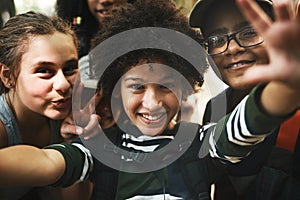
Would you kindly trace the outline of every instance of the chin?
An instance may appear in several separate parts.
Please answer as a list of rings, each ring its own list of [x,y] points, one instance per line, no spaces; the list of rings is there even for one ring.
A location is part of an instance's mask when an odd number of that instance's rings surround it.
[[[62,120],[66,118],[69,114],[69,112],[63,113],[59,112],[61,113],[51,113],[44,115],[47,117],[54,120]]]
[[[144,135],[154,137],[152,136],[157,136],[162,134],[164,129],[162,128],[146,128],[148,129],[143,128],[141,129],[140,129],[143,134]]]

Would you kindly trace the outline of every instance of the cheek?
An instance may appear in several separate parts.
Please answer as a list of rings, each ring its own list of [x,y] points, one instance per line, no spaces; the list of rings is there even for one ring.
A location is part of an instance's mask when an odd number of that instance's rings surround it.
[[[213,60],[216,66],[214,69],[214,70],[218,70],[220,74],[222,71],[222,67],[220,67],[224,65],[222,63],[224,62],[222,56],[215,56],[214,55]]]
[[[226,79],[227,74],[226,73],[226,72],[222,66],[224,66],[224,60],[222,56],[214,56],[216,57],[212,57],[215,64],[215,67],[214,65],[213,69],[215,73],[221,80]]]
[[[52,83],[48,81],[39,79],[31,78],[30,78],[19,76],[17,84],[17,91],[19,94],[23,94],[25,97],[28,96],[34,97],[36,96],[40,96],[45,97],[47,93],[52,91]]]
[[[141,97],[139,95],[135,95],[129,96],[128,94],[127,98],[122,98],[122,101],[125,107],[126,106],[128,108],[132,109],[139,106],[140,105],[142,101],[141,102]]]
[[[181,96],[177,95],[177,96],[173,94],[168,94],[170,95],[166,95],[166,97],[164,99],[164,104],[168,107],[172,109],[172,111],[177,112],[179,108],[179,102],[181,102]]]
[[[265,45],[261,45],[256,48],[252,50],[254,51],[253,52],[256,56],[257,64],[268,64],[269,62],[269,57],[267,53]]]
[[[122,98],[121,99],[123,106],[123,108],[124,110],[129,117],[130,113],[134,112],[134,110],[137,106],[138,107],[139,98],[138,95],[130,95],[130,93],[126,92],[125,92],[121,94]]]

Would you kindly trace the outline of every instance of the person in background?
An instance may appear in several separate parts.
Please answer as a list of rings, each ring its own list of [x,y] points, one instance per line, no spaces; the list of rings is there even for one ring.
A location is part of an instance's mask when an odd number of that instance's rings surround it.
[[[16,14],[16,12],[15,5],[13,0],[3,0],[1,1],[0,14],[0,29],[8,19]]]
[[[53,143],[63,142],[60,136],[60,127],[62,120],[68,116],[71,110],[73,88],[75,80],[79,73],[78,64],[78,51],[77,53],[78,42],[76,37],[70,26],[62,20],[56,17],[51,18],[39,13],[28,12],[11,17],[0,31],[0,105],[0,148],[22,144],[26,144],[41,148]],[[39,193],[32,187],[19,187],[21,188],[0,189],[0,199],[34,199]],[[58,198],[58,196],[53,196],[45,190],[40,193],[43,193],[41,199],[49,199]],[[18,164],[22,167],[22,162]]]
[[[216,122],[228,113],[232,111],[236,106],[256,85],[246,80],[244,75],[247,70],[258,65],[264,65],[271,64],[272,47],[258,30],[245,17],[236,4],[234,0],[225,0],[221,1],[213,0],[199,0],[194,6],[190,15],[190,25],[195,28],[200,28],[204,38],[204,46],[216,65],[215,70],[219,77],[230,87],[209,101],[206,107],[203,119],[203,124]],[[277,183],[281,185],[280,180],[289,180],[288,175],[299,180],[300,140],[299,134],[300,128],[300,112],[298,111],[292,118],[276,128],[272,136],[267,139],[262,146],[257,149],[256,153],[260,155],[258,158],[265,164],[265,169],[261,171],[259,176],[257,170],[253,170],[253,177],[241,177],[237,169],[232,169],[239,178],[238,186],[229,187],[231,184],[229,179],[224,176],[223,183],[216,184],[217,198],[223,199],[225,194],[232,195],[229,199],[239,198],[244,199],[240,195],[246,192],[237,190],[243,184],[250,182],[255,183],[258,179],[257,187],[264,185],[274,185]],[[271,20],[275,19],[273,8],[274,3],[270,0],[256,0],[259,7],[264,10],[264,13],[259,13],[265,18]],[[280,198],[276,194],[278,188],[272,187],[268,198]],[[294,14],[289,6],[287,15],[293,16]],[[269,171],[269,176],[265,176],[264,182],[260,178]],[[287,45],[293,46],[292,42],[286,40]],[[286,5],[290,5],[290,1],[286,1]],[[241,190],[250,190],[245,187]],[[277,169],[282,169],[278,174]],[[281,39],[286,38],[283,34]],[[268,74],[263,73],[267,78]]]
[[[56,7],[56,11],[58,16],[70,22],[72,26],[75,31],[79,41],[79,58],[85,55],[87,55],[90,49],[90,42],[92,38],[96,33],[101,28],[103,20],[113,17],[113,8],[128,1],[126,0],[57,0]]]

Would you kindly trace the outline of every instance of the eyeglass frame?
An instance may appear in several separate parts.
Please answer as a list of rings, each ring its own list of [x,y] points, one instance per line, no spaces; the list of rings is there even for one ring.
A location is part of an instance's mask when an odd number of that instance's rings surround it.
[[[239,46],[243,48],[247,48],[259,45],[263,43],[264,42],[264,38],[263,40],[255,44],[251,45],[241,45],[238,38],[237,39],[236,35],[248,29],[255,30],[252,26],[248,26],[241,29],[240,30],[230,34],[224,34],[214,35],[210,36],[205,39],[204,39],[203,43],[202,43],[204,47],[206,46],[208,46],[204,44],[207,39],[211,37],[221,36],[225,36],[227,40],[227,45],[224,51],[218,52],[220,53],[211,54],[206,50],[209,56],[215,56],[223,53],[227,51],[229,46],[230,41],[233,39]]]

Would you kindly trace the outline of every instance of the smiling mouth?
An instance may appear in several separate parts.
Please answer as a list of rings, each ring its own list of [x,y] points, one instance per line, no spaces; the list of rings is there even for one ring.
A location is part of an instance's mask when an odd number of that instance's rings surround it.
[[[102,17],[108,17],[112,16],[111,12],[107,9],[103,9],[105,10],[98,10],[96,11],[98,14],[99,15]]]
[[[225,69],[229,69],[233,68],[235,69],[247,67],[250,65],[254,64],[256,62],[254,61],[238,61],[240,62],[236,62],[226,66]]]
[[[160,122],[161,120],[165,115],[164,113],[155,114],[154,116],[152,113],[152,115],[141,113],[138,115],[142,117],[140,118],[144,119],[142,120],[148,124],[151,124]]]

